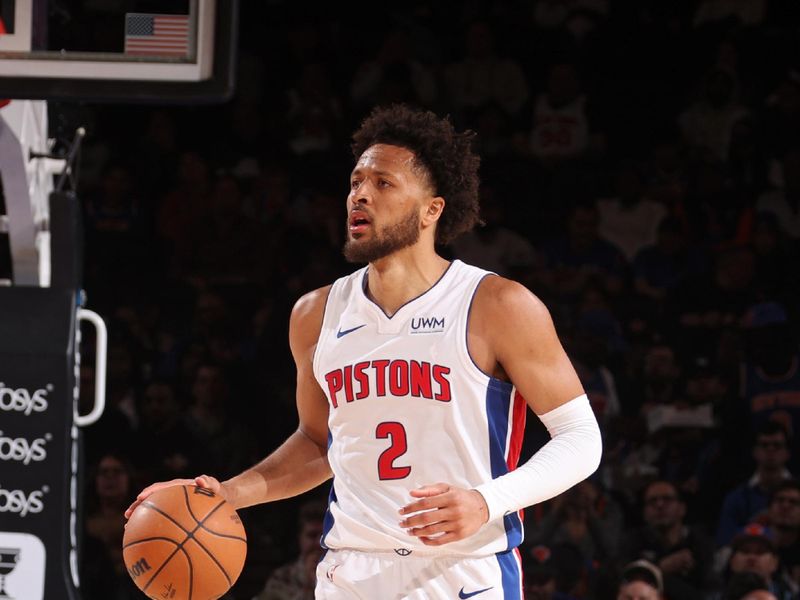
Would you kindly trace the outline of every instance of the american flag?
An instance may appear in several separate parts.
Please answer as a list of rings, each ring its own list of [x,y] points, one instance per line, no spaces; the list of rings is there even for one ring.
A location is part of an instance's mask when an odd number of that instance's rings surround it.
[[[189,56],[189,15],[175,15],[127,13],[125,23],[125,54],[134,55],[185,57]]]

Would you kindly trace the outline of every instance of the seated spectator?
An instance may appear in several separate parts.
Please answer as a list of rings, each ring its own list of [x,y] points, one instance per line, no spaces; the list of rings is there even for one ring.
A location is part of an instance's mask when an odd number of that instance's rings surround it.
[[[537,523],[529,527],[529,536],[533,543],[546,545],[569,543],[579,549],[585,564],[591,564],[609,559],[614,556],[622,524],[622,512],[618,504],[591,480],[585,480],[547,503],[549,512]]]
[[[794,334],[789,324],[787,314],[783,306],[775,302],[762,302],[751,307],[744,316],[743,323],[746,333],[746,343],[747,357],[743,366],[740,394],[744,402],[744,409],[756,426],[768,420],[779,422],[791,437],[800,427],[800,356]]]
[[[545,268],[543,275],[545,283],[556,295],[565,300],[575,300],[590,284],[597,284],[610,294],[616,295],[622,289],[625,264],[624,256],[614,245],[600,238],[598,231],[598,213],[594,204],[578,204],[571,209],[567,222],[567,234],[552,240],[544,246]]]
[[[567,589],[573,590],[577,588],[575,578],[569,578],[576,565],[564,565],[572,556],[568,551],[571,547],[563,545],[546,546],[537,544],[522,556],[524,578],[524,600],[576,600],[577,596],[562,590]]]
[[[747,482],[741,484],[726,495],[720,513],[716,537],[717,546],[727,545],[736,533],[756,516],[767,508],[770,495],[782,481],[792,478],[786,467],[790,457],[789,439],[785,429],[779,424],[768,421],[762,425],[756,435],[751,454],[756,464],[756,471]]]
[[[643,247],[636,255],[633,262],[634,284],[636,292],[653,300],[663,300],[667,293],[688,277],[702,273],[706,261],[699,249],[689,244],[682,224],[677,218],[668,217],[659,222],[655,244]]]
[[[141,424],[137,438],[137,444],[133,459],[144,479],[155,481],[189,476],[198,470],[198,466],[206,462],[198,460],[201,449],[192,433],[186,426],[182,418],[182,408],[173,385],[167,381],[153,380],[145,387],[141,402]]]
[[[737,84],[733,75],[725,70],[716,68],[707,73],[702,83],[699,98],[679,116],[679,122],[684,139],[699,157],[716,162],[723,162],[728,158],[733,127],[741,119],[748,115],[748,110],[737,101]]]
[[[796,239],[800,238],[800,147],[792,147],[784,153],[781,163],[781,171],[782,187],[768,191],[761,195],[756,204],[756,210],[773,214],[785,233],[792,238]]]
[[[755,259],[751,250],[746,247],[731,247],[714,255],[715,262],[712,274],[688,278],[670,292],[665,300],[666,321],[672,326],[672,334],[679,350],[711,356],[716,354],[721,332],[727,328],[738,328],[741,318],[758,297],[754,288],[755,272]]]
[[[481,209],[485,225],[458,237],[452,244],[454,255],[465,262],[481,267],[506,277],[515,277],[515,274],[533,270],[539,261],[539,257],[531,243],[523,236],[505,225],[505,210],[502,200],[496,197],[495,189],[485,186],[481,189]]]
[[[685,524],[686,506],[676,486],[668,481],[654,481],[645,487],[642,496],[644,526],[629,532],[623,539],[623,546],[620,553],[624,562],[636,557],[643,558],[658,566],[663,576],[664,591],[668,598],[693,599],[702,599],[705,593],[713,587],[712,563],[713,553],[713,543],[700,529]]]
[[[253,600],[313,600],[316,581],[316,568],[323,551],[319,544],[323,531],[324,504],[313,500],[301,505],[298,521],[297,539],[299,555],[293,562],[277,568],[268,579],[264,588]]]
[[[738,574],[747,573],[754,573],[763,579],[766,584],[766,589],[779,600],[791,600],[797,598],[797,591],[780,567],[777,551],[769,531],[759,524],[751,524],[746,527],[733,539],[730,549],[730,555],[725,572],[726,587],[731,584],[732,579]]]
[[[645,560],[637,560],[627,565],[623,569],[618,591],[617,600],[664,600],[663,590],[664,591],[662,575],[658,567]]]
[[[797,567],[800,562],[800,482],[792,479],[784,481],[777,485],[770,499],[769,506],[765,515],[758,520],[764,523],[773,534],[773,540],[782,566],[790,574],[794,583],[800,586],[800,581],[797,576]]]
[[[87,494],[88,508],[84,525],[86,535],[82,540],[81,566],[85,584],[81,587],[82,597],[88,600],[133,600],[140,595],[128,574],[122,557],[122,541],[125,523],[123,513],[130,500],[134,487],[131,482],[132,468],[125,457],[112,453],[106,453],[99,460]]]
[[[666,215],[666,210],[663,205],[645,196],[643,176],[638,166],[632,161],[624,161],[617,169],[614,193],[613,197],[600,199],[598,203],[598,211],[600,219],[598,230],[601,237],[618,247],[623,253],[628,261],[632,261],[640,250],[656,242],[659,225]]]
[[[552,66],[548,76],[546,90],[536,99],[533,118],[533,127],[530,137],[530,147],[532,154],[546,165],[550,165],[566,160],[579,158],[589,150],[590,138],[590,126],[587,108],[587,100],[581,88],[580,78],[576,66],[570,63],[560,63]]]
[[[350,94],[357,106],[366,107],[395,102],[405,102],[417,105],[430,106],[435,101],[437,94],[436,78],[431,70],[416,58],[412,50],[412,45],[407,34],[401,30],[395,30],[384,36],[377,55],[361,63],[357,68],[350,87]]]
[[[465,33],[465,54],[463,58],[447,65],[444,71],[444,80],[451,101],[456,111],[468,111],[495,102],[510,116],[516,116],[528,98],[528,85],[523,71],[515,60],[502,58],[496,54],[494,33],[487,23],[477,20],[469,26]]]
[[[733,575],[728,582],[721,597],[722,600],[777,600],[776,596],[769,591],[768,585],[764,578],[755,573],[749,572],[741,572]]]
[[[232,400],[232,395],[223,370],[215,364],[205,363],[198,366],[191,391],[191,402],[184,420],[187,428],[206,451],[209,459],[204,468],[211,472],[218,473],[220,477],[230,477],[242,471],[257,461],[251,432],[232,416],[236,407]]]

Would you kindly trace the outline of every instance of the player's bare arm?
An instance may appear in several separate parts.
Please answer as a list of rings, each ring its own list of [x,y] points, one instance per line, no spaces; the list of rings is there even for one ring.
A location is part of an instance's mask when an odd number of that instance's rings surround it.
[[[329,286],[307,293],[294,306],[290,321],[290,346],[297,368],[297,381],[296,396],[299,421],[298,429],[277,449],[261,462],[227,481],[221,482],[213,476],[202,475],[193,479],[179,479],[155,483],[142,490],[124,515],[128,518],[139,504],[156,490],[174,485],[196,485],[210,490],[222,496],[237,509],[261,503],[295,496],[315,487],[332,476],[327,459],[327,429],[328,405],[326,397],[314,378],[312,362],[321,326]]]
[[[468,340],[470,354],[480,369],[496,378],[513,382],[535,413],[541,418],[583,395],[583,388],[558,338],[548,310],[531,292],[518,283],[499,277],[484,278],[476,293],[471,313]],[[462,539],[474,533],[494,515],[481,492],[456,488],[444,482],[410,492],[413,497],[422,498],[400,509],[402,515],[414,515],[401,520],[401,526],[408,528],[410,534],[419,536],[426,545],[441,545]],[[588,475],[577,470],[574,481],[569,480],[567,488]],[[565,484],[559,480],[551,495],[557,495]],[[589,464],[586,470],[593,471],[596,466]]]

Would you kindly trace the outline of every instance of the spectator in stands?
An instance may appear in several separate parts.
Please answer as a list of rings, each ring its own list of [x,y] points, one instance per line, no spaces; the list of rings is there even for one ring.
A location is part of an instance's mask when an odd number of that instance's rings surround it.
[[[628,261],[632,261],[640,250],[656,242],[659,225],[666,214],[664,206],[644,195],[645,190],[641,168],[632,161],[623,161],[619,166],[616,174],[614,194],[611,198],[599,199],[598,204],[599,224],[598,229],[600,237],[610,242],[620,249]]]
[[[567,222],[567,235],[555,238],[544,247],[545,263],[545,284],[562,300],[574,300],[591,284],[599,285],[611,295],[615,295],[622,290],[625,262],[622,253],[612,244],[600,238],[598,232],[598,215],[596,207],[592,204],[579,204],[571,209]]]
[[[662,575],[658,567],[646,560],[640,559],[626,565],[623,570],[618,590],[617,600],[663,600],[663,593],[664,589]]]
[[[800,559],[800,482],[794,479],[780,482],[773,491],[766,514],[760,519],[768,528],[772,532],[774,544],[782,566],[790,573],[795,584],[800,585],[797,575],[796,569]]]
[[[738,486],[726,495],[721,509],[716,538],[717,545],[721,546],[729,543],[735,534],[768,506],[770,494],[783,481],[792,478],[786,466],[790,458],[789,439],[786,430],[775,422],[767,421],[760,428],[756,434],[752,452],[756,465],[755,472],[748,481]]]
[[[800,427],[800,406],[797,400],[800,395],[800,356],[794,334],[788,324],[788,316],[783,306],[775,302],[762,302],[752,306],[744,316],[743,323],[746,333],[747,354],[742,371],[741,394],[746,412],[756,426],[766,420],[779,421],[791,438]]]
[[[409,38],[405,31],[397,29],[382,37],[381,46],[376,56],[361,63],[358,67],[350,85],[350,94],[356,105],[363,108],[395,102],[404,102],[424,106],[432,106],[437,97],[437,87],[435,75],[431,70],[414,56]]]
[[[643,558],[658,566],[663,576],[665,595],[670,598],[679,598],[683,600],[700,599],[713,587],[712,567],[713,543],[700,529],[685,524],[686,506],[677,487],[670,482],[657,480],[646,486],[642,495],[642,511],[644,524],[641,528],[630,531],[624,538],[620,553],[622,561],[629,561],[634,558]]]
[[[696,246],[690,244],[685,233],[684,227],[678,219],[673,217],[666,217],[658,224],[656,243],[642,248],[636,255],[633,262],[634,285],[636,292],[650,299],[663,300],[668,293],[689,277],[699,275],[704,270],[705,258]]]
[[[786,578],[785,573],[781,570],[778,555],[773,541],[770,532],[760,525],[752,524],[746,528],[734,538],[731,544],[731,553],[726,570],[726,583],[730,583],[731,579],[738,574],[745,573],[754,573],[761,577],[766,583],[766,589],[779,600],[792,600],[797,598],[797,589],[793,588],[791,581]]]
[[[733,127],[741,119],[748,115],[748,110],[737,101],[736,82],[732,74],[722,69],[716,68],[707,73],[702,82],[699,98],[679,116],[679,122],[685,141],[699,157],[716,162],[725,162],[728,158]]]
[[[775,189],[766,192],[760,196],[756,204],[756,210],[773,214],[785,233],[795,240],[800,239],[800,146],[795,146],[786,150],[782,157],[780,174],[781,186]]]
[[[518,63],[512,59],[499,57],[495,47],[495,35],[488,23],[481,21],[476,21],[467,27],[465,35],[465,50],[463,58],[448,65],[444,71],[444,79],[450,100],[455,109],[460,112],[475,109],[490,103],[496,103],[510,116],[518,115],[529,95],[527,82],[524,73]]]
[[[253,600],[313,600],[316,581],[316,570],[323,551],[320,547],[319,541],[323,531],[323,518],[326,506],[320,502],[312,500],[302,505],[299,512],[297,533],[298,555],[296,559],[290,563],[277,568],[269,577],[263,589]]]
[[[535,101],[530,146],[532,154],[547,166],[556,164],[564,160],[580,158],[589,148],[591,131],[587,109],[587,100],[582,90],[577,67],[571,63],[561,63],[551,66],[546,89]]]
[[[598,563],[609,560],[615,555],[617,542],[622,526],[622,512],[618,504],[593,481],[586,480],[551,501],[548,506],[549,510],[542,520],[528,530],[532,543],[549,545],[567,543],[579,549],[585,564]]]

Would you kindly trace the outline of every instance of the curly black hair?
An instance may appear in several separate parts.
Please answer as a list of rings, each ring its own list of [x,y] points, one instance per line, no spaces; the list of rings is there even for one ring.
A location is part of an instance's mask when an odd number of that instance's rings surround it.
[[[400,103],[386,107],[375,108],[353,135],[352,151],[357,160],[366,149],[375,144],[388,144],[406,148],[414,154],[415,165],[423,170],[433,186],[435,195],[445,198],[446,206],[437,224],[436,243],[447,244],[459,235],[472,229],[479,220],[479,187],[478,168],[481,160],[472,150],[472,142],[476,134],[472,131],[456,132],[449,118],[441,118],[429,111],[416,110]]]

